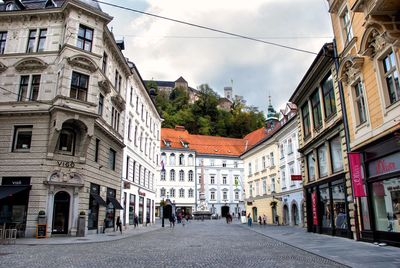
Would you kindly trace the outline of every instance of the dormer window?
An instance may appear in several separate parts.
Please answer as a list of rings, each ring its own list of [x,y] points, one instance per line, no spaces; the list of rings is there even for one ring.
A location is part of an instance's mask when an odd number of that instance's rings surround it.
[[[185,141],[181,141],[182,146],[185,148],[189,148],[189,143]]]
[[[14,3],[8,3],[6,6],[6,11],[11,11],[16,10],[16,7]]]
[[[167,140],[163,140],[164,143],[166,147],[171,147],[171,141]]]

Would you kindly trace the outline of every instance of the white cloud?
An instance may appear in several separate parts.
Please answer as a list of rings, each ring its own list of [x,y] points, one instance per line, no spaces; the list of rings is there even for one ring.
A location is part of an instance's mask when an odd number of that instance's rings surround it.
[[[110,10],[105,7],[105,11],[114,17],[113,26],[115,35],[124,35],[126,46],[125,54],[136,63],[144,79],[167,80],[175,80],[181,75],[194,87],[206,82],[216,91],[223,95],[223,87],[230,84],[231,79],[233,79],[234,94],[243,95],[249,105],[254,105],[265,111],[267,104],[267,91],[271,94],[275,108],[287,101],[311,63],[315,56],[238,38],[228,38],[224,35],[144,15],[139,16],[123,11]],[[321,0],[274,0],[254,0],[248,1],[230,0],[205,0],[199,1],[189,0],[147,1],[147,12],[222,30],[259,38],[272,38],[267,40],[273,42],[308,50],[318,52],[321,46],[330,39],[312,38],[272,39],[279,37],[332,37],[330,21],[326,6]],[[125,6],[136,8],[132,2],[125,2]],[[126,22],[132,16],[128,25],[119,21]]]

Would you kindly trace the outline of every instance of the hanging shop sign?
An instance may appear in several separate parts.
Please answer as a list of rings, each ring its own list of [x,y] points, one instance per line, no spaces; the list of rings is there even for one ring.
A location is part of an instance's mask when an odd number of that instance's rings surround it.
[[[291,180],[294,181],[302,181],[302,175],[291,175]]]
[[[140,192],[142,191],[138,190],[138,195],[141,196],[146,196],[146,193],[144,192]]]
[[[359,153],[349,153],[349,159],[351,174],[352,180],[352,184],[355,198],[356,197],[362,197],[366,196],[365,191],[363,180],[362,168],[361,161],[361,154]]]
[[[312,209],[313,223],[314,225],[318,225],[318,215],[317,198],[317,193],[315,192],[313,192],[311,196],[312,198]]]

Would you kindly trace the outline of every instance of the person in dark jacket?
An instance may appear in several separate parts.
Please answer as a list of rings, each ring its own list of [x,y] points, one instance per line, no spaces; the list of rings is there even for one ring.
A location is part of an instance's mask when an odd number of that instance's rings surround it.
[[[120,217],[121,216],[118,216],[116,222],[116,228],[117,226],[116,230],[117,232],[119,228],[121,235],[122,233],[122,223]]]
[[[134,220],[134,226],[135,228],[138,227],[138,217],[135,213]]]

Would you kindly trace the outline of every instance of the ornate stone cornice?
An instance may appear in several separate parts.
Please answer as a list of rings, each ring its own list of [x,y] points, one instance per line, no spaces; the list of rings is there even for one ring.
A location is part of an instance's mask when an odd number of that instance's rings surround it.
[[[4,65],[4,64],[0,62],[0,73],[4,72],[8,67]]]
[[[78,55],[71,57],[67,58],[67,61],[71,66],[76,67],[78,67],[87,70],[92,73],[96,71],[97,70],[97,66],[94,62],[93,60],[92,60],[88,57],[84,55]]]
[[[111,97],[111,99],[114,105],[115,105],[121,110],[125,110],[125,105],[126,107],[125,101],[121,95],[119,94],[116,95]]]
[[[364,62],[364,58],[359,56],[347,56],[341,63],[339,67],[339,80],[341,80],[345,85],[352,84],[355,82],[359,75]]]
[[[48,64],[41,60],[37,58],[26,58],[17,62],[14,66],[16,70],[20,72],[23,71],[42,71],[48,67]]]

